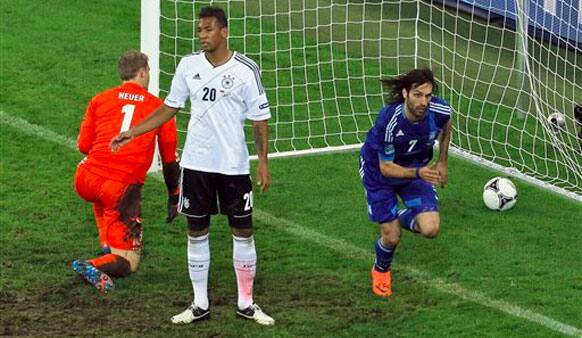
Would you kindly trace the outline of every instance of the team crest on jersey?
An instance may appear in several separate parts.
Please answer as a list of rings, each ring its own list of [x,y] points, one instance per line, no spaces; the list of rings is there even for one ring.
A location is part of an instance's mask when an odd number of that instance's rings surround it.
[[[223,78],[222,83],[221,83],[223,88],[228,89],[232,88],[232,87],[234,83],[234,77],[230,75],[225,75]]]

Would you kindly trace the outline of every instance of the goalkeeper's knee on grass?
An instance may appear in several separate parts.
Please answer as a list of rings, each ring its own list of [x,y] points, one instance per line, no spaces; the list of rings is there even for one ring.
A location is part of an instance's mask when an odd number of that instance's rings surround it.
[[[131,274],[131,270],[129,261],[122,257],[118,255],[114,254],[107,254],[91,260],[89,260],[89,263],[99,270],[111,277],[125,277]]]
[[[114,254],[125,260],[128,264],[130,271],[130,273],[135,273],[138,269],[140,261],[141,255],[141,250],[124,250],[113,248],[111,248],[112,254]]]

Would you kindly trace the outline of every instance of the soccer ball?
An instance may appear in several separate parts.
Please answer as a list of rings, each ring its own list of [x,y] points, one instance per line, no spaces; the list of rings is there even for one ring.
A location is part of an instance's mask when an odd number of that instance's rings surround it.
[[[555,112],[557,113],[550,114],[547,119],[553,131],[556,133],[560,132],[560,131],[565,129],[566,123],[565,117],[563,114]]]
[[[483,200],[485,204],[490,210],[503,211],[511,209],[517,203],[517,191],[515,186],[511,180],[501,177],[494,177],[485,184],[483,191]]]

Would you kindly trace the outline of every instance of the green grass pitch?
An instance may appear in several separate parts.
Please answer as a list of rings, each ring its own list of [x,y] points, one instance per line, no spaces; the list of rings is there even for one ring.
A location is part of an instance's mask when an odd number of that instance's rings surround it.
[[[235,318],[236,284],[232,264],[231,237],[224,217],[214,217],[211,233],[210,299],[213,319],[196,325],[173,326],[168,319],[188,305],[193,294],[187,272],[185,221],[179,218],[173,225],[165,224],[165,186],[155,177],[149,177],[144,190],[145,250],[139,273],[116,281],[118,289],[104,296],[76,278],[69,265],[73,259],[92,257],[98,246],[91,208],[74,193],[71,180],[81,155],[72,148],[87,101],[97,92],[117,84],[115,61],[124,50],[139,48],[139,1],[2,1],[0,11],[0,335],[36,337],[190,337],[194,336],[303,337],[312,336],[365,337],[369,336],[412,337],[483,336],[500,337],[559,337],[568,333],[580,335],[582,327],[582,254],[582,213],[580,204],[515,180],[520,198],[514,209],[500,214],[486,209],[481,200],[482,184],[497,174],[451,157],[449,186],[439,190],[442,213],[442,234],[437,240],[428,240],[405,233],[395,258],[394,296],[388,300],[372,297],[368,280],[377,228],[367,220],[363,191],[359,182],[356,152],[271,160],[272,188],[265,194],[257,194],[255,201],[256,242],[259,257],[254,299],[277,320],[276,326],[267,328]],[[42,128],[35,129],[12,122],[23,120]]]

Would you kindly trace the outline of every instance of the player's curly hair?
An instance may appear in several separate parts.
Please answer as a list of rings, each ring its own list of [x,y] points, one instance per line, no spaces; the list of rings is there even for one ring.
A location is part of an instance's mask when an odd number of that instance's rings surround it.
[[[135,50],[131,50],[126,52],[119,58],[118,63],[118,72],[121,80],[126,81],[132,79],[136,76],[140,69],[148,67],[148,59],[147,55],[141,52]]]
[[[427,68],[423,68],[421,69],[414,69],[406,73],[396,77],[388,79],[381,79],[382,84],[386,93],[384,99],[387,104],[392,104],[404,102],[404,98],[402,94],[402,89],[410,90],[426,83],[432,84],[433,88],[433,93],[437,93],[437,85],[435,81],[433,72]]]
[[[216,18],[216,19],[218,23],[221,27],[228,27],[228,21],[225,13],[223,9],[218,7],[216,7],[208,6],[201,9],[199,15],[199,19],[204,18],[212,17]]]

